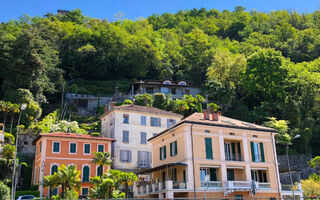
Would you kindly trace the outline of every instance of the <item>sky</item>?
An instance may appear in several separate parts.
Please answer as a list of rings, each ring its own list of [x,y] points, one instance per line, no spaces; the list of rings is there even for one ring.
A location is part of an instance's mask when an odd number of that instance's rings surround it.
[[[5,22],[11,19],[17,19],[22,15],[27,14],[30,16],[42,16],[49,12],[56,13],[57,9],[73,10],[73,9],[77,8],[82,10],[83,14],[94,18],[107,19],[110,21],[116,20],[115,15],[121,12],[124,16],[123,19],[135,19],[141,17],[145,18],[155,13],[160,14],[167,12],[174,13],[182,9],[182,10],[196,8],[217,9],[221,11],[225,9],[232,11],[236,6],[243,6],[249,11],[254,10],[266,12],[283,9],[290,10],[295,10],[301,13],[309,13],[320,9],[320,0],[0,0],[0,22]]]

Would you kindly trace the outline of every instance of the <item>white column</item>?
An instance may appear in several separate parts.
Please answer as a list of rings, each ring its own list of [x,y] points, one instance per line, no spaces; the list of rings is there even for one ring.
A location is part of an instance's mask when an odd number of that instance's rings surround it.
[[[225,161],[225,155],[224,148],[224,144],[223,131],[221,130],[219,130],[219,141],[220,155],[221,161]]]
[[[251,171],[250,164],[246,164],[245,168],[246,174],[246,179],[247,181],[251,181],[252,180],[251,175]]]
[[[174,199],[174,195],[172,191],[167,191],[166,194],[166,199]]]
[[[186,126],[185,131],[186,132],[185,137],[185,146],[186,158],[187,170],[186,168],[187,175],[186,173],[187,179],[187,188],[189,189],[193,189],[194,187],[194,183],[193,168],[194,168],[192,160],[192,146],[191,129],[191,124],[190,126]]]
[[[227,181],[227,171],[226,164],[225,163],[221,163],[221,170],[222,182]]]
[[[249,155],[248,142],[246,133],[244,133],[244,136],[242,141],[243,145],[243,150],[244,160],[245,162],[249,162]]]
[[[166,190],[172,190],[173,188],[173,181],[171,180],[167,180],[166,182],[165,180]]]

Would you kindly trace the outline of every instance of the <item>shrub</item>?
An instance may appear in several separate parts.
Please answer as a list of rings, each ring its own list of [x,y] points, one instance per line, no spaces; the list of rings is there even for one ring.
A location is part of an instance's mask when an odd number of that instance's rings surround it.
[[[93,136],[98,137],[100,136],[100,133],[95,132],[90,134]]]
[[[65,195],[65,198],[63,199],[78,199],[79,195],[78,192],[77,192],[74,190],[68,190]]]
[[[29,190],[26,190],[22,191],[16,191],[16,196],[15,194],[16,198],[23,195],[32,195],[36,197],[39,197],[40,195],[40,191],[36,190],[35,191]]]
[[[0,181],[0,200],[6,200],[10,198],[10,188]]]
[[[6,133],[4,133],[5,142],[7,143],[14,144],[15,140],[15,136],[9,133],[4,132]]]

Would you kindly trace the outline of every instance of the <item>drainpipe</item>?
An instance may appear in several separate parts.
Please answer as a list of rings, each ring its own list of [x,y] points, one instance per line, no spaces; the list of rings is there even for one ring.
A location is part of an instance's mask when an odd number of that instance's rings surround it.
[[[191,139],[192,145],[191,143],[192,151],[192,157],[193,171],[193,177],[194,191],[194,196],[196,199],[196,191],[195,178],[195,174],[194,159],[194,155],[193,140],[193,128],[192,130],[193,126],[193,122],[191,125]]]
[[[273,150],[274,160],[276,171],[277,179],[278,187],[278,191],[280,195],[280,197],[282,197],[281,190],[281,183],[279,183],[279,171],[277,163],[276,149],[274,148],[276,148],[275,145],[274,138],[272,132],[270,132],[271,136],[272,144],[273,148],[272,148]]]

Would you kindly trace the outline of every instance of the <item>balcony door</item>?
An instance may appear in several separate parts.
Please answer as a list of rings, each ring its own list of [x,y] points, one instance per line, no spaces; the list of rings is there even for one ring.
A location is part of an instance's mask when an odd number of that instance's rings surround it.
[[[230,142],[226,142],[228,143],[225,143],[225,156],[226,158],[225,159],[229,161],[233,160],[232,159],[232,147]]]
[[[252,180],[253,180],[257,182],[261,182],[265,183],[268,182],[267,179],[267,174],[265,170],[252,170],[251,173]]]
[[[240,144],[239,142],[226,142],[224,143],[225,149],[225,160],[228,161],[242,161],[241,149]]]
[[[209,181],[217,181],[216,168],[201,168],[200,171],[200,178],[201,182],[205,182],[206,181],[205,178],[208,174],[209,178],[210,176]]]

